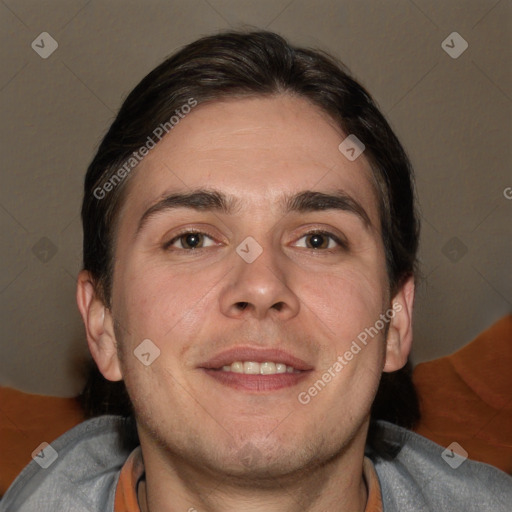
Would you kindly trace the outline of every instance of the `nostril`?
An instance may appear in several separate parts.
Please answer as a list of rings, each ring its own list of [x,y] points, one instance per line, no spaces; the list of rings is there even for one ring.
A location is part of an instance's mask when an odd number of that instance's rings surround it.
[[[282,301],[275,303],[272,307],[278,311],[281,311],[283,309],[284,303]]]
[[[248,305],[248,303],[246,302],[241,302],[237,303],[237,305],[241,310],[245,310]]]

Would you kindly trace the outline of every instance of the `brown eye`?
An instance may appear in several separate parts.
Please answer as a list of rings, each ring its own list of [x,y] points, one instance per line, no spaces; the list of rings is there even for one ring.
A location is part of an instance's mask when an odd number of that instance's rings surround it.
[[[181,234],[174,238],[167,244],[166,243],[166,248],[174,247],[173,248],[190,250],[197,249],[213,245],[212,243],[206,244],[207,239],[213,242],[212,238],[207,235],[203,233],[197,232],[187,232]]]
[[[311,234],[306,236],[306,241],[307,239],[306,245],[310,248],[317,249],[321,249],[328,248],[329,244],[329,237],[319,233],[317,234]]]
[[[203,242],[203,235],[199,233],[190,233],[181,236],[180,241],[183,248],[191,248],[193,249],[201,246]]]
[[[298,240],[304,240],[304,242],[296,243],[297,246],[315,250],[321,249],[322,250],[330,250],[338,248],[347,248],[347,244],[345,243],[332,233],[319,231],[307,233]]]

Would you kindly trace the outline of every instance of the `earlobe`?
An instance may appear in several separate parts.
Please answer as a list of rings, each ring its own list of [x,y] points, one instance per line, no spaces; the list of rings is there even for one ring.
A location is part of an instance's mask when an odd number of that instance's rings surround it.
[[[404,282],[395,296],[392,301],[393,309],[395,313],[391,320],[386,340],[386,345],[385,362],[383,372],[392,372],[400,369],[406,364],[412,345],[412,317],[414,301],[414,277],[410,276]]]
[[[78,276],[76,297],[78,306],[85,326],[88,344],[91,354],[103,376],[107,379],[113,381],[123,380],[117,350],[117,343],[113,327],[113,321],[110,310],[108,309],[97,294],[93,279],[89,272],[85,271],[81,271]]]

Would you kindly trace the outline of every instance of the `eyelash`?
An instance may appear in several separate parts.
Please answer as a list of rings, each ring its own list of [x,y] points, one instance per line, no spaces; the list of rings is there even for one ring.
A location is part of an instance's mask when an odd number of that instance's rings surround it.
[[[332,240],[337,243],[339,247],[337,249],[333,248],[327,249],[320,249],[306,248],[313,252],[321,251],[330,253],[334,252],[338,249],[348,250],[349,246],[348,243],[329,231],[319,230],[312,230],[303,234],[299,239],[299,240],[307,236],[314,235],[322,235],[328,237]],[[174,237],[162,246],[166,250],[170,250],[172,245],[182,237],[189,234],[202,234],[213,240],[216,238],[209,233],[198,230],[185,230]],[[187,249],[179,248],[174,248],[174,250],[190,252],[208,248],[202,247],[198,248]]]
[[[200,234],[205,235],[214,241],[214,236],[204,231],[196,230],[186,230],[181,232],[171,239],[171,240],[164,244],[163,248],[167,250],[171,248],[172,245],[182,237],[189,234]],[[199,250],[203,248],[183,249],[178,248],[177,250],[187,251],[189,252]]]
[[[321,235],[329,238],[335,242],[339,246],[335,248],[315,249],[306,247],[307,250],[316,252],[320,251],[326,253],[332,253],[337,252],[341,249],[342,250],[348,250],[348,243],[341,239],[335,234],[325,230],[313,229],[303,234],[298,240],[300,240],[307,236],[316,235]]]

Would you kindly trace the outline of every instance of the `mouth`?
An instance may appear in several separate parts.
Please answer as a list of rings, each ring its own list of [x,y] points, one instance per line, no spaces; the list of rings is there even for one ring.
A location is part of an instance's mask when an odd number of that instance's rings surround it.
[[[200,365],[200,369],[204,371],[207,375],[223,385],[240,390],[261,392],[266,391],[273,391],[297,385],[301,381],[312,371],[313,367],[301,359],[283,351],[276,350],[236,347],[217,355],[208,361]]]

